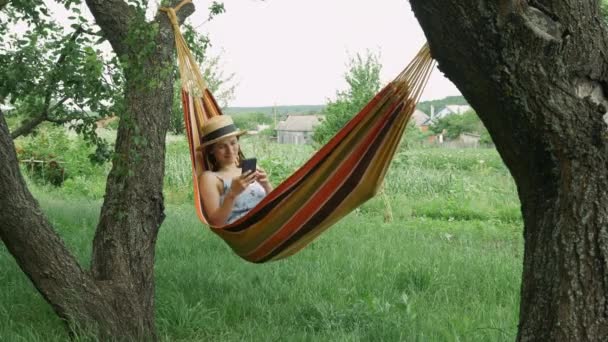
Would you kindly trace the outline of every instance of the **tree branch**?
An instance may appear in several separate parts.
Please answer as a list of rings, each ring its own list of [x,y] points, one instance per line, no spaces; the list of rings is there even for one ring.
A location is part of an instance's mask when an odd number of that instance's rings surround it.
[[[12,131],[10,135],[13,140],[21,136],[29,135],[38,125],[47,120],[47,113],[45,112],[29,120],[22,125],[16,129]]]
[[[16,129],[11,132],[11,137],[13,140],[21,136],[25,136],[29,134],[40,124],[45,121],[52,122],[57,124],[61,124],[77,118],[55,119],[50,116],[51,114],[66,101],[70,98],[66,96],[45,111],[36,116],[25,123]]]
[[[56,62],[55,67],[49,76],[47,86],[45,92],[45,99],[43,112],[49,113],[50,102],[56,86],[59,76],[59,70],[64,63],[70,50],[70,46],[75,42],[77,38],[83,31],[82,26],[79,26],[72,34],[68,40]]]
[[[176,15],[178,19],[178,24],[181,25],[190,15],[194,13],[195,9],[195,6],[191,2],[183,5],[180,9],[176,11]],[[178,4],[182,2],[181,0],[174,0],[170,1],[170,7],[171,7],[175,8]],[[164,13],[160,13],[159,11],[158,15],[167,15]]]
[[[8,4],[9,0],[0,0],[0,11]]]
[[[51,107],[51,101],[54,93],[57,87],[56,86],[60,73],[60,69],[64,63],[69,53],[69,47],[75,42],[79,35],[84,32],[83,28],[80,25],[71,35],[68,40],[56,62],[54,68],[48,77],[47,85],[45,91],[45,98],[43,108],[40,114],[29,120],[24,124],[11,132],[12,139],[30,134],[39,124],[46,121],[57,122],[56,120],[52,120],[50,117],[54,110],[63,104],[69,97],[65,97]]]
[[[135,8],[128,5],[124,0],[86,0],[86,3],[95,18],[96,22],[102,29],[103,34],[110,43],[118,56],[124,55],[129,52],[129,48],[125,43],[126,38],[129,31],[130,23],[136,14]]]
[[[28,190],[19,169],[15,148],[2,112],[0,112],[0,159],[4,162],[0,163],[0,238],[17,262],[20,267],[61,318],[78,320],[82,323],[92,323],[97,320],[101,322],[105,315],[115,316],[105,301],[101,292],[87,274],[83,271],[74,257],[54,230],[36,201]]]
[[[48,109],[48,113],[53,113],[54,110],[61,106],[64,102],[68,100],[69,98],[68,96],[64,96],[60,101],[56,103],[51,107]],[[48,115],[47,116],[48,118]]]

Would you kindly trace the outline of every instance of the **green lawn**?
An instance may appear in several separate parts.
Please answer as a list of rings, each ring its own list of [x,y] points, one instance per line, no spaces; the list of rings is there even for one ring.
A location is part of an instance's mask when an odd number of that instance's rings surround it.
[[[164,341],[512,341],[516,335],[523,246],[519,205],[512,179],[494,150],[454,150],[424,149],[399,152],[388,175],[384,195],[375,198],[345,218],[303,251],[285,260],[259,265],[243,262],[225,244],[198,221],[188,194],[181,194],[189,182],[188,162],[181,162],[183,148],[170,146],[168,153],[167,184],[167,217],[158,238],[156,270],[157,294],[157,323],[159,334]],[[19,269],[4,247],[0,249],[0,341],[62,341],[67,338],[63,326]],[[59,190],[33,186],[34,191],[54,225],[83,263],[87,264],[101,200],[65,195]],[[280,180],[310,154],[309,149],[281,164],[277,155],[292,147],[262,146],[253,144],[262,164]],[[384,222],[389,210],[394,220]]]

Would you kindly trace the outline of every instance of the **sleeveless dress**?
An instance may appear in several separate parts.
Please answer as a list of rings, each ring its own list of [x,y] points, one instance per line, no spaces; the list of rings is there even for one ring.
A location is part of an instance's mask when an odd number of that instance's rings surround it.
[[[233,208],[225,224],[230,224],[246,214],[258,204],[266,195],[264,188],[256,181],[249,185],[240,195],[236,197]],[[233,179],[223,179],[219,177],[223,184],[223,190],[220,196],[220,206],[223,204],[225,196],[231,185]]]

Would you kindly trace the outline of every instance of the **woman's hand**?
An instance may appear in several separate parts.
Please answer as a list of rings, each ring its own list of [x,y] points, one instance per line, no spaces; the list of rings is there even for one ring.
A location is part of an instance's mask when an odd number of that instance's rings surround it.
[[[269,181],[268,177],[266,173],[263,169],[259,168],[257,168],[256,173],[256,179],[261,186],[263,187],[267,194],[271,191],[272,191],[272,186]]]
[[[256,180],[256,172],[248,171],[248,172],[239,176],[233,178],[229,191],[228,195],[235,197],[239,195],[251,184]]]

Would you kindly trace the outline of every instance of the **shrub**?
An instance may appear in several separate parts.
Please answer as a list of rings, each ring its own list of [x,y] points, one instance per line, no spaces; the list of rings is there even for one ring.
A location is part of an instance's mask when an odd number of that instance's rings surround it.
[[[51,184],[60,187],[67,179],[78,176],[88,178],[100,176],[105,176],[107,163],[101,164],[92,164],[90,157],[95,151],[95,147],[85,141],[79,136],[70,137],[64,128],[44,125],[37,130],[36,134],[17,139],[16,144],[18,156],[30,178],[38,184]]]

